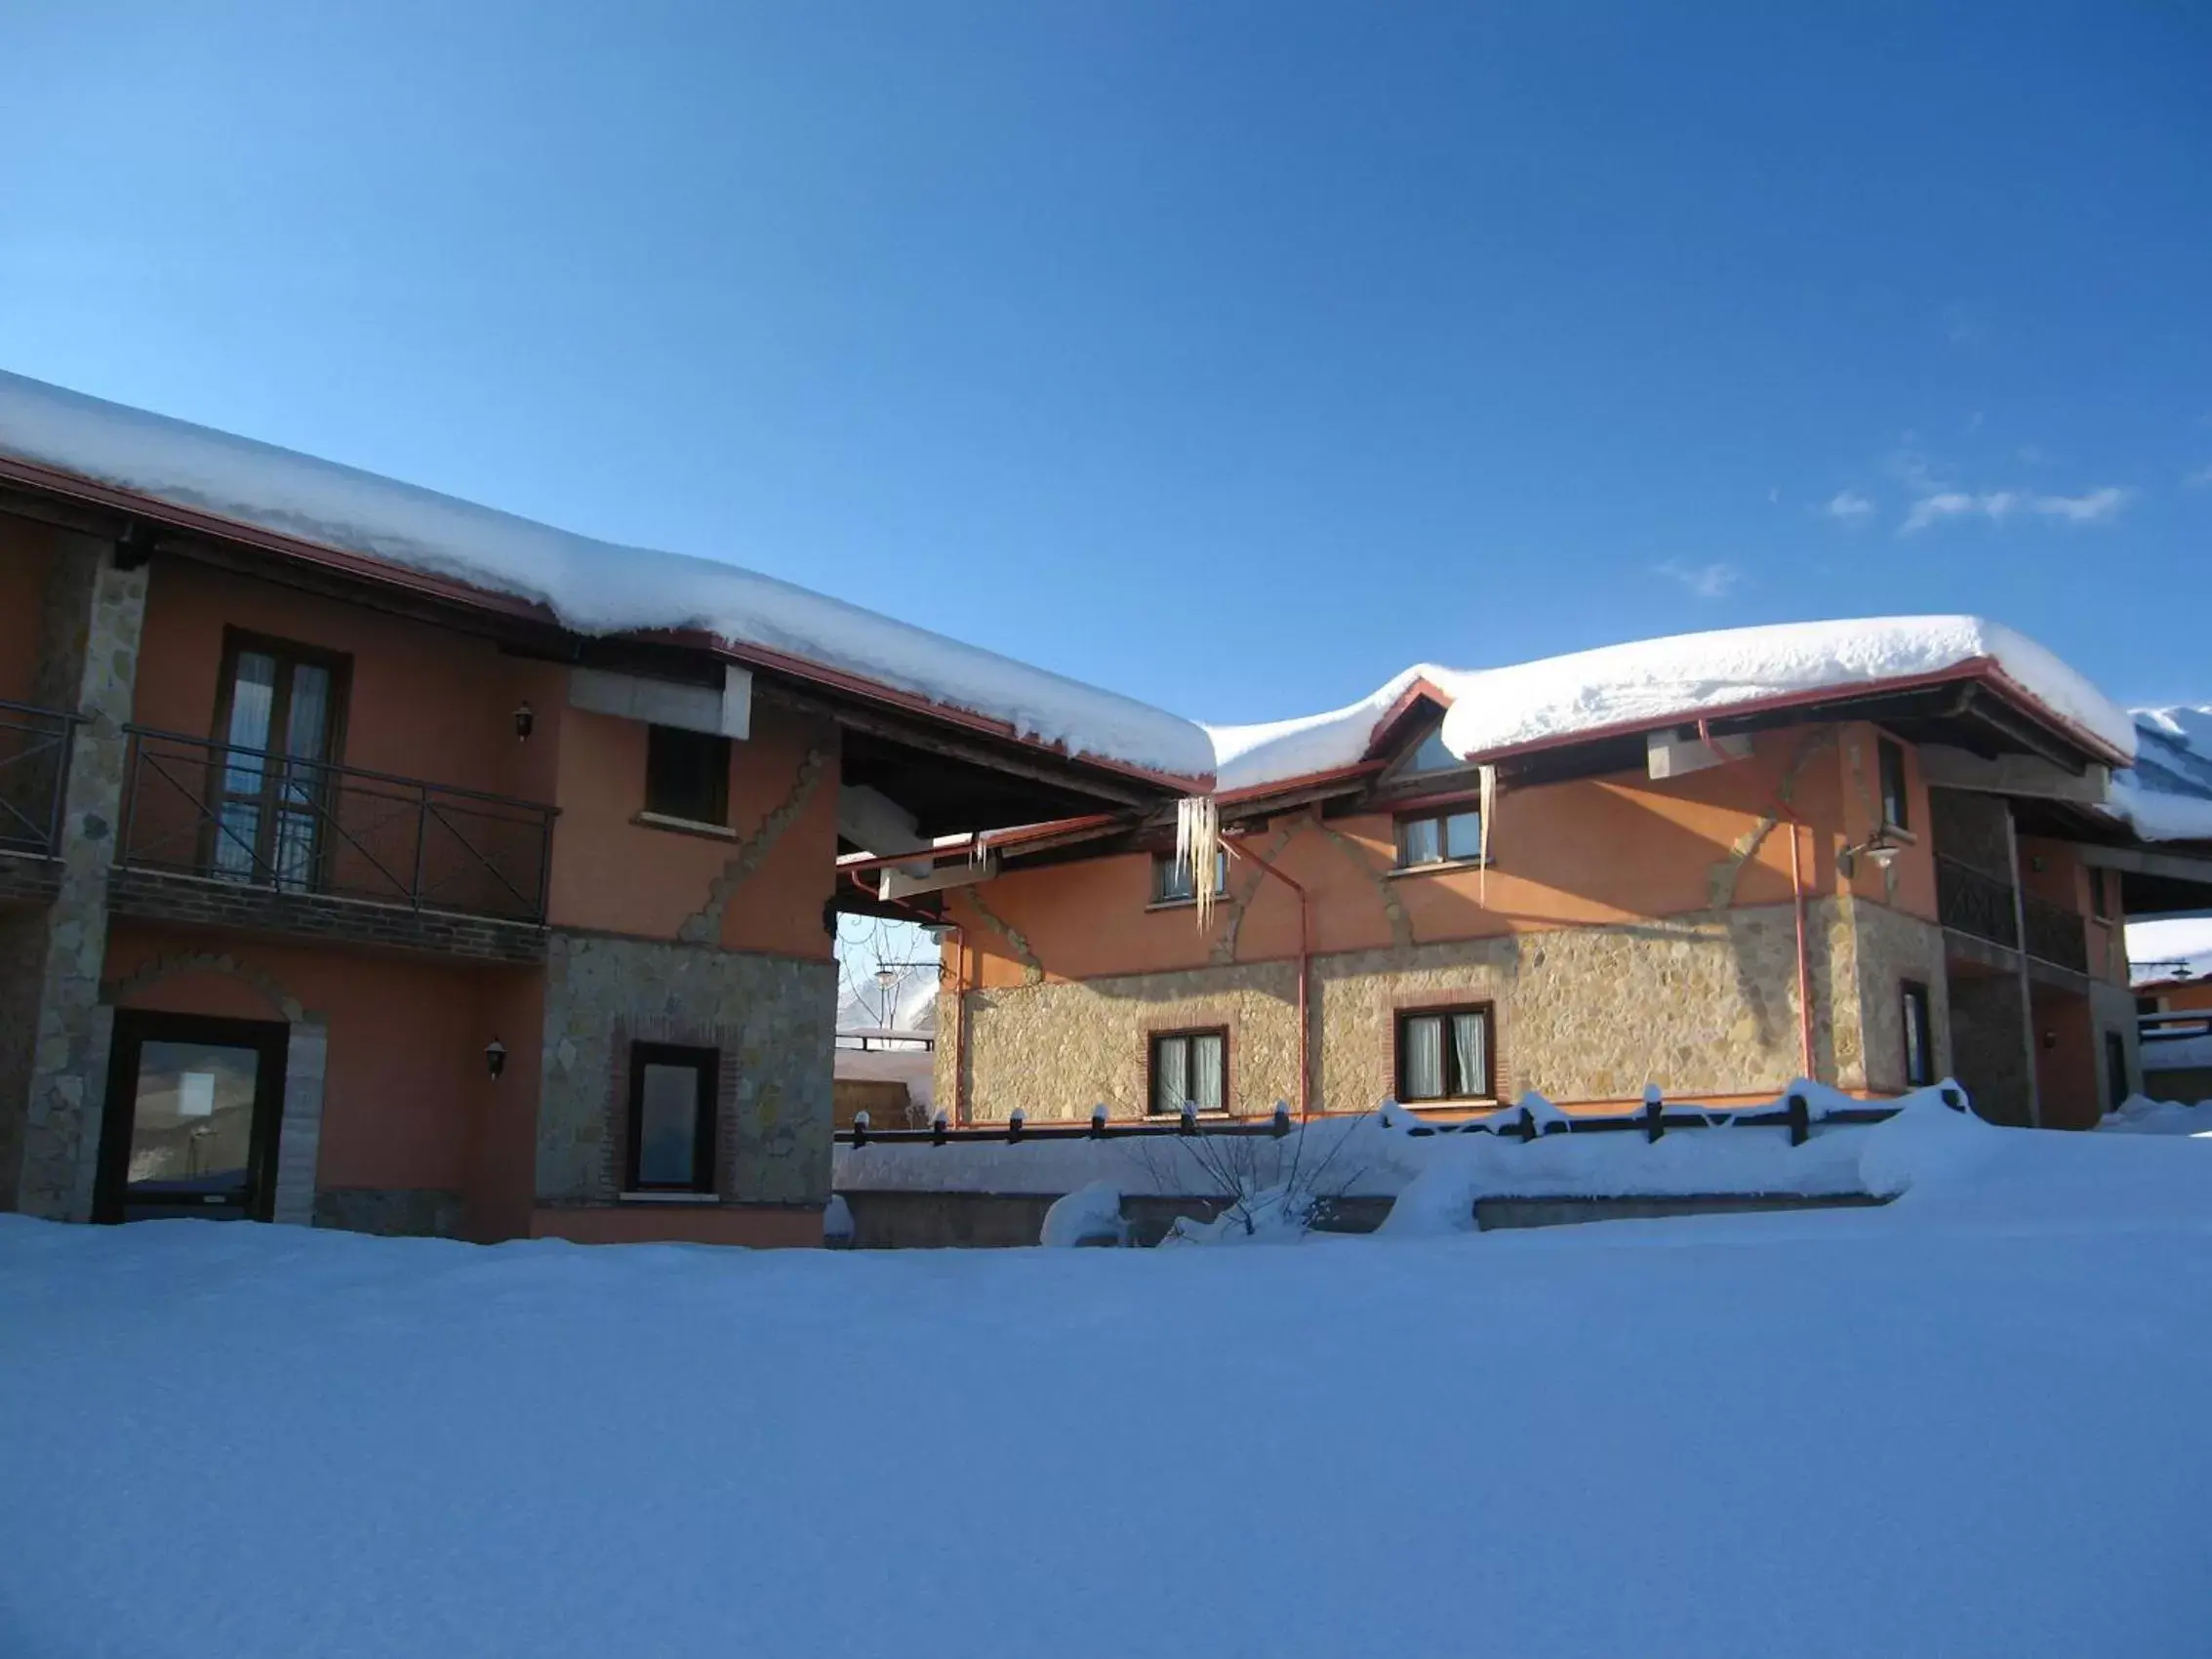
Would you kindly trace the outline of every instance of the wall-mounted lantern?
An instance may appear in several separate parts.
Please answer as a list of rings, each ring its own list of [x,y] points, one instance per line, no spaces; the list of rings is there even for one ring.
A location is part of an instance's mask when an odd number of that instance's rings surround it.
[[[1847,878],[1855,876],[1858,859],[1864,858],[1874,866],[1877,870],[1888,871],[1903,849],[1888,838],[1886,830],[1881,830],[1863,843],[1845,847],[1838,855],[1837,863],[1840,873]]]
[[[487,1067],[490,1077],[495,1080],[499,1079],[503,1073],[507,1052],[503,1042],[496,1037],[486,1047],[484,1054]]]
[[[518,741],[527,741],[532,734],[534,727],[534,711],[531,705],[526,701],[518,706],[513,713],[514,730]]]

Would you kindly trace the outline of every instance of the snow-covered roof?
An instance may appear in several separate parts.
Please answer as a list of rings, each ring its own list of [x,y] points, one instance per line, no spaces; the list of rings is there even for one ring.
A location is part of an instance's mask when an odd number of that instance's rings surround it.
[[[2114,775],[2109,805],[2147,841],[2212,840],[2212,707],[2181,707],[2135,710],[2138,739],[2135,766]]]
[[[0,372],[0,454],[258,529],[543,605],[566,627],[590,634],[654,629],[701,629],[734,646],[755,646],[1006,724],[1023,736],[1119,765],[1196,779],[1211,770],[1212,749],[1202,728],[1163,710],[729,563],[603,542],[343,465]]]
[[[1830,692],[1853,693],[1988,664],[2051,715],[2122,755],[2134,755],[2137,737],[2132,719],[2055,654],[2010,628],[1970,616],[1932,616],[1774,625],[1636,641],[1490,669],[1466,670],[1420,665],[1394,677],[1366,700],[1327,713],[1265,725],[1211,728],[1220,789],[1247,789],[1352,765],[1364,757],[1379,721],[1417,684],[1426,680],[1450,702],[1441,732],[1448,749],[1465,759],[1478,759],[1521,747],[1605,731],[1637,729],[1714,714],[1742,706]]]

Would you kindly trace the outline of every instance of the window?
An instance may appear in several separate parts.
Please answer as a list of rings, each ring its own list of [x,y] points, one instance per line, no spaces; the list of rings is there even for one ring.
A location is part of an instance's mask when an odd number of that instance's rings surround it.
[[[2108,1112],[2116,1112],[2133,1092],[2129,1071],[2126,1040],[2120,1032],[2108,1031],[2104,1038],[2108,1099]]]
[[[704,825],[727,825],[730,741],[727,737],[658,725],[648,727],[646,811],[651,814]]]
[[[716,1083],[718,1057],[715,1050],[640,1042],[631,1045],[625,1191],[713,1193],[713,1153]]]
[[[1481,853],[1481,817],[1478,810],[1456,810],[1448,812],[1401,819],[1397,821],[1396,868],[1405,869],[1478,859]]]
[[[1902,985],[1902,1000],[1905,1074],[1907,1086],[1912,1088],[1927,1087],[1935,1081],[1935,1064],[1929,994],[1925,986],[1909,982]]]
[[[1201,1113],[1227,1110],[1226,1077],[1227,1031],[1217,1030],[1156,1033],[1150,1040],[1148,1110],[1155,1114],[1180,1114],[1186,1104]]]
[[[1901,830],[1910,830],[1910,803],[1904,749],[1888,737],[1877,740],[1882,818],[1885,827]]]
[[[1152,862],[1152,904],[1176,904],[1193,902],[1194,894],[1190,869],[1170,853],[1154,854]],[[1216,896],[1227,894],[1228,858],[1227,850],[1218,848],[1215,859],[1213,891]]]
[[[1492,1098],[1496,1090],[1492,1061],[1492,1012],[1488,1004],[1401,1012],[1397,1021],[1396,1100],[1408,1103],[1444,1100]]]
[[[2110,920],[2111,910],[2107,871],[2101,867],[2093,867],[2088,870],[2091,912],[2097,920]]]
[[[1419,745],[1406,764],[1405,770],[1414,773],[1431,772],[1458,768],[1467,764],[1445,746],[1440,727],[1433,731]]]
[[[2153,994],[2139,994],[2134,998],[2137,1015],[2153,1015],[2163,1012],[2164,997]]]
[[[227,747],[219,757],[208,855],[209,872],[220,877],[302,891],[313,885],[319,868],[320,830],[329,793],[329,765],[337,746],[348,659],[275,640],[234,633],[227,638],[217,735]]]

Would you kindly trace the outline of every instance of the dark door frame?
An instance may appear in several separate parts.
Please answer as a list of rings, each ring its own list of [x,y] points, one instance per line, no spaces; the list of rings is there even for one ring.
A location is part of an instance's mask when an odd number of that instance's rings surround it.
[[[93,1214],[95,1222],[119,1223],[125,1219],[129,1159],[141,1052],[145,1041],[192,1042],[248,1048],[257,1051],[255,1116],[249,1148],[247,1220],[268,1221],[273,1213],[276,1157],[284,1105],[285,1074],[290,1030],[288,1023],[128,1009],[116,1011],[111,1036]]]

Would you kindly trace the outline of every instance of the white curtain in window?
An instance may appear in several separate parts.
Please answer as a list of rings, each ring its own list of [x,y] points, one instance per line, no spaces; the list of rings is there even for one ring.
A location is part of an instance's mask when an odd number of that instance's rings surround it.
[[[1225,1107],[1225,1064],[1224,1039],[1218,1034],[1191,1038],[1192,1100],[1200,1111],[1219,1111]]]
[[[1156,1047],[1153,1111],[1166,1113],[1179,1113],[1187,1095],[1188,1045],[1186,1039],[1174,1038],[1161,1040]]]
[[[1408,1018],[1405,1024],[1404,1045],[1405,1049],[1403,1090],[1409,1100],[1436,1099],[1444,1096],[1443,1021],[1441,1016],[1425,1015]]]
[[[1485,1094],[1487,1064],[1485,1019],[1478,1011],[1453,1014],[1455,1077],[1453,1093],[1463,1098]]]
[[[1401,825],[1402,850],[1401,865],[1411,867],[1438,862],[1442,856],[1438,821],[1434,819],[1408,820]]]

